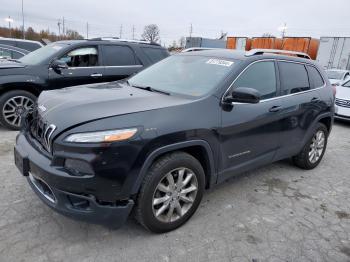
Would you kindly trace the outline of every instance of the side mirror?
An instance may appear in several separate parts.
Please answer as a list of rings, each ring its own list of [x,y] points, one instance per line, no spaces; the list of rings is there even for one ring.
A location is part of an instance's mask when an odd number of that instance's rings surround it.
[[[59,60],[54,60],[51,64],[51,68],[55,70],[58,70],[67,69],[68,67],[67,63],[63,62],[65,61]]]
[[[234,102],[247,103],[259,103],[261,97],[260,93],[256,89],[244,87],[237,87],[239,88],[235,88],[230,95],[228,95],[224,98],[224,102],[230,103]]]

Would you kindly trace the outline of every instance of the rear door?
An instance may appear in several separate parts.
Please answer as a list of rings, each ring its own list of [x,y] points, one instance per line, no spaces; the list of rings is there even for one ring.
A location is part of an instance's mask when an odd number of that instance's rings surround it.
[[[88,84],[102,82],[104,73],[104,68],[101,64],[101,60],[99,52],[98,46],[87,46],[83,47],[79,47],[71,50],[58,59],[65,62],[69,67],[66,69],[55,70],[51,68],[49,70],[49,84],[50,88],[59,88],[78,85]]]
[[[229,92],[235,88],[242,87],[254,88],[260,92],[262,99],[258,104],[233,103],[232,106],[224,107],[222,111],[222,125],[219,131],[221,145],[221,171],[219,174],[219,181],[224,180],[237,172],[241,172],[252,168],[256,166],[268,163],[272,161],[276,152],[280,145],[279,132],[281,128],[281,124],[278,111],[281,104],[278,99],[279,87],[278,74],[276,68],[276,64],[274,60],[264,60],[250,64],[236,80],[231,88]]]
[[[282,129],[279,135],[281,139],[281,147],[277,154],[276,158],[281,159],[290,156],[299,152],[303,145],[305,136],[315,118],[321,111],[322,107],[317,85],[323,85],[323,80],[313,80],[312,70],[317,70],[313,67],[308,70],[307,64],[289,61],[279,61],[278,65],[281,83],[281,95],[280,99],[282,108],[280,114],[283,119],[282,125]]]
[[[131,47],[124,45],[102,45],[102,50],[103,64],[105,68],[105,72],[103,78],[106,82],[119,80],[127,77],[141,70],[143,66],[140,61],[135,54],[135,53]]]

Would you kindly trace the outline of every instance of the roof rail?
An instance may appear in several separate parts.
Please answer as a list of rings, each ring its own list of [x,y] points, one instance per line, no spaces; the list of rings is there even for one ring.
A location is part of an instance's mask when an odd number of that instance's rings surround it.
[[[114,41],[125,42],[136,43],[147,44],[160,46],[160,44],[153,42],[151,42],[143,40],[135,40],[125,39],[121,39],[117,37],[101,37],[97,38],[92,38],[87,40],[94,41],[104,41],[102,40],[109,41]]]
[[[193,48],[188,48],[181,51],[183,53],[189,52],[200,51],[209,50],[218,49],[216,48],[212,48],[196,47],[191,47]]]
[[[261,55],[265,54],[266,53],[276,54],[289,55],[293,55],[298,57],[307,59],[311,59],[311,58],[308,54],[300,52],[286,50],[272,49],[253,49],[247,52],[246,51],[246,56]]]

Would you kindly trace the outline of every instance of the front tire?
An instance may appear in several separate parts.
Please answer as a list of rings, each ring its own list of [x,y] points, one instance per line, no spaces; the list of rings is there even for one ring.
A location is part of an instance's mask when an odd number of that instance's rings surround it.
[[[135,210],[135,216],[138,222],[150,231],[157,233],[164,233],[175,229],[187,222],[194,213],[198,207],[202,198],[205,186],[205,175],[202,167],[198,160],[189,154],[182,152],[175,152],[166,155],[157,160],[151,167],[144,180],[139,194],[137,200]]]
[[[0,98],[0,124],[9,129],[14,130],[19,130],[21,126],[22,122],[22,116],[33,106],[35,101],[36,101],[36,97],[32,93],[22,90],[14,90],[4,93]]]
[[[322,159],[325,152],[327,146],[328,136],[328,130],[326,126],[322,123],[318,123],[315,131],[312,137],[306,144],[302,150],[299,154],[293,157],[293,161],[295,165],[303,169],[309,170],[314,168],[318,166]]]

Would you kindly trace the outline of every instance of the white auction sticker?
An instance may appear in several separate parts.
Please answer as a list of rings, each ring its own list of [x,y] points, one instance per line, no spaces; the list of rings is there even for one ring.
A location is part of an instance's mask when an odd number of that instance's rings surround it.
[[[234,62],[225,60],[215,59],[210,59],[205,63],[210,64],[223,66],[230,67],[233,63],[234,65]]]

